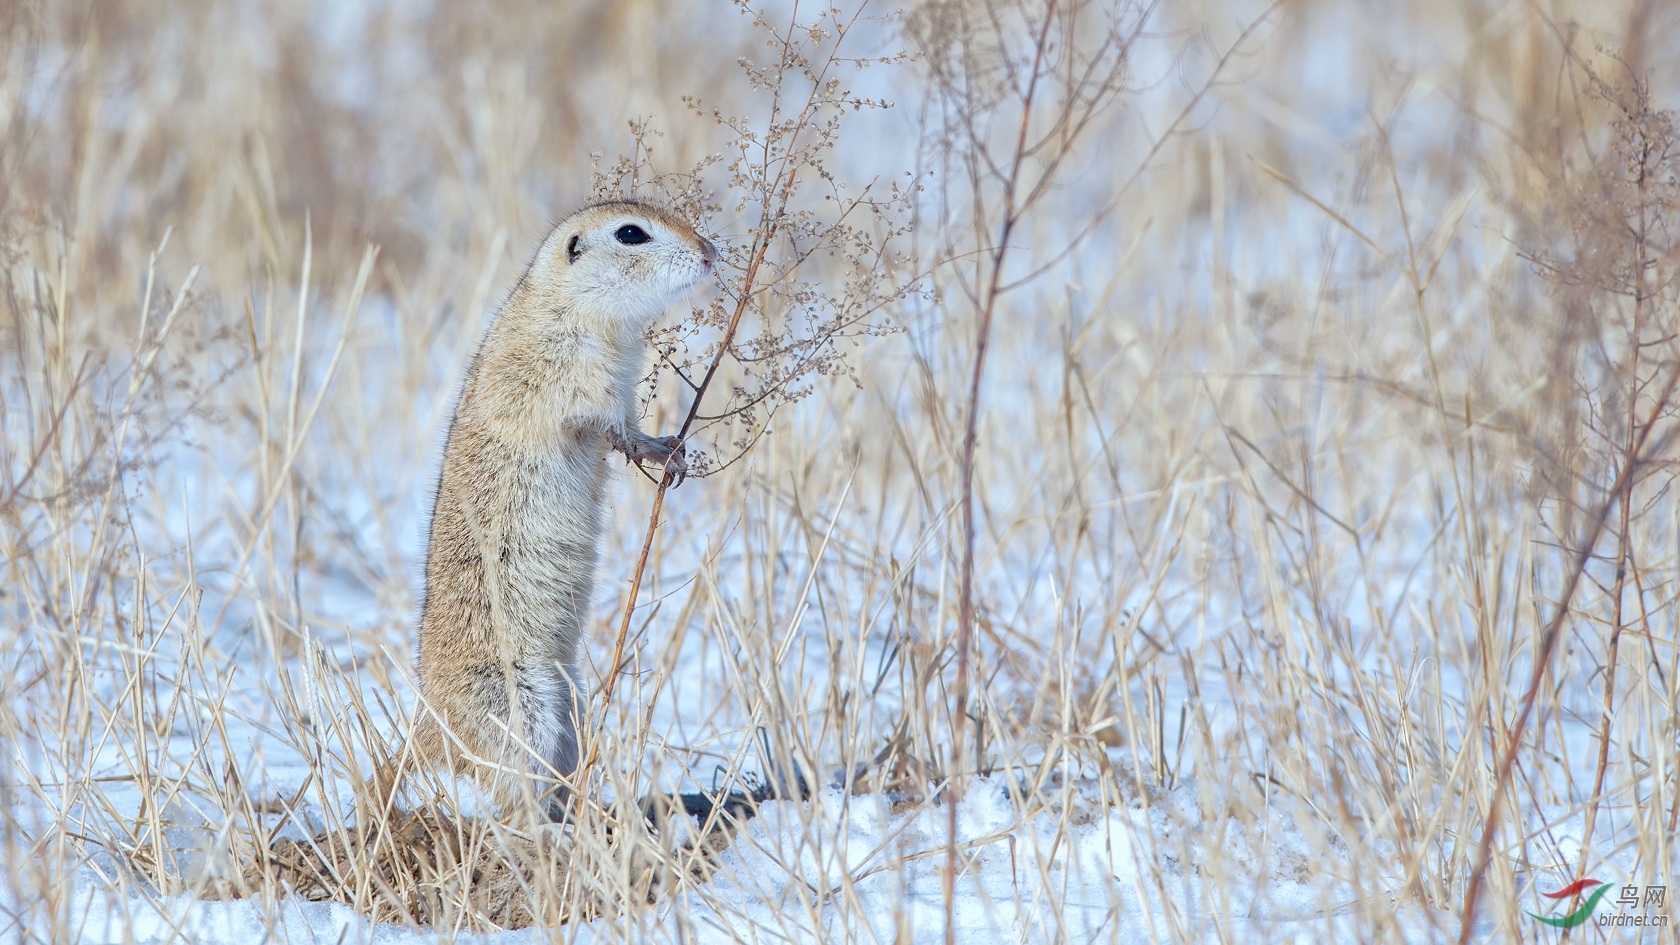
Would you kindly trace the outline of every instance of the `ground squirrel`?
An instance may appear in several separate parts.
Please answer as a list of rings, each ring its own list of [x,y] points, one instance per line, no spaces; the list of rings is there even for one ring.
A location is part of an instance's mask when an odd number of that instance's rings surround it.
[[[638,429],[635,389],[644,372],[646,333],[653,320],[710,274],[717,257],[712,244],[663,207],[638,201],[615,201],[588,206],[553,228],[495,318],[468,370],[446,440],[430,528],[418,647],[419,691],[407,764],[456,769],[492,786],[501,807],[531,787],[551,818],[561,818],[565,792],[555,782],[578,767],[577,656],[589,614],[600,540],[609,450],[682,474],[686,471],[683,448],[675,437],[654,438]],[[388,769],[380,788],[394,786]]]

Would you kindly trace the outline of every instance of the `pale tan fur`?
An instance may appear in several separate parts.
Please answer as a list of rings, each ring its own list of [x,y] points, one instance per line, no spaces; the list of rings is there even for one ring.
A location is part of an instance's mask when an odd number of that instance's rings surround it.
[[[685,222],[655,204],[614,201],[586,208],[554,227],[493,321],[466,375],[446,443],[430,530],[418,648],[420,691],[404,766],[427,765],[469,773],[488,784],[503,807],[529,790],[558,818],[565,792],[558,782],[578,765],[578,655],[592,600],[610,450],[682,472],[683,450],[674,438],[655,439],[639,430],[634,389],[644,372],[646,329],[711,271],[716,250]],[[634,225],[650,239],[628,246],[617,236]],[[388,767],[377,781],[382,800],[398,772]]]

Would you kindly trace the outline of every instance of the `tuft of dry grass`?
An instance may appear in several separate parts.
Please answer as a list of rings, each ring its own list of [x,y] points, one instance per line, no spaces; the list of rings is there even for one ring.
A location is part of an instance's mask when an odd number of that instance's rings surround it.
[[[25,0],[0,9],[0,938],[21,941],[205,940],[242,915],[286,938],[374,936],[309,899],[449,938],[534,925],[561,941],[984,941],[1555,941],[1548,892],[1579,878],[1668,886],[1680,800],[1680,510],[1674,489],[1680,398],[1680,19],[1666,3],[1412,4],[927,0],[904,9],[742,3],[702,16],[668,0],[450,5]],[[471,785],[428,774],[388,807],[359,794],[412,708],[409,641],[436,439],[482,322],[552,218],[604,192],[662,196],[716,237],[730,263],[713,296],[658,329],[644,405],[648,430],[683,430],[714,462],[686,488],[621,476],[589,652],[590,752],[570,826],[488,809]],[[678,814],[671,794],[756,794],[755,816]]]
[[[278,889],[311,901],[333,900],[355,907],[375,920],[445,928],[465,926],[511,930],[589,920],[643,903],[654,904],[678,882],[704,884],[718,869],[718,855],[727,848],[739,824],[734,818],[722,818],[708,832],[664,850],[608,830],[598,845],[580,843],[575,825],[544,827],[534,836],[510,832],[499,822],[425,808],[393,813],[362,830],[326,831],[301,840],[282,836],[245,866],[238,884],[221,891],[227,898],[243,898]],[[613,882],[621,872],[629,881],[622,885]]]

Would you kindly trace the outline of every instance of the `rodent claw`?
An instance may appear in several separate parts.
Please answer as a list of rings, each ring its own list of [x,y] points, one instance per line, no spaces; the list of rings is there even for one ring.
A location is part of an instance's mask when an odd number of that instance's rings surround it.
[[[679,438],[675,436],[670,436],[657,439],[661,446],[666,448],[668,452],[664,462],[665,473],[671,478],[670,488],[675,488],[681,485],[686,479],[688,472],[688,467],[685,450]]]

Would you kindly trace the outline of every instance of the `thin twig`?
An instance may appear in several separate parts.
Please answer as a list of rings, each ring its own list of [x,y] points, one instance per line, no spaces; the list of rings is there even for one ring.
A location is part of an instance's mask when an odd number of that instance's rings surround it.
[[[960,496],[963,547],[960,576],[949,795],[947,802],[947,838],[943,890],[945,917],[945,942],[955,944],[954,899],[958,852],[957,829],[961,793],[959,774],[967,716],[970,650],[974,617],[973,586],[975,534],[973,511],[973,474],[978,424],[979,402],[992,324],[1004,266],[1010,247],[1010,238],[1019,219],[1015,196],[1027,153],[1027,141],[1033,107],[1056,10],[1056,0],[1047,0],[1027,87],[1023,95],[1021,115],[1010,172],[1004,183],[1004,213],[992,260],[988,285],[980,308],[967,402],[961,463]]]
[[[1467,886],[1462,911],[1460,945],[1468,945],[1472,932],[1476,906],[1483,885],[1502,811],[1504,796],[1515,765],[1516,756],[1566,618],[1571,611],[1573,599],[1611,513],[1620,503],[1627,484],[1647,464],[1664,455],[1673,444],[1680,429],[1672,430],[1647,449],[1647,442],[1654,427],[1668,409],[1680,377],[1678,369],[1671,373],[1668,383],[1638,431],[1630,454],[1636,458],[1623,467],[1594,516],[1586,534],[1577,548],[1574,562],[1552,618],[1548,623],[1535,658],[1531,678],[1518,715],[1511,729],[1497,769],[1490,806],[1479,843],[1476,862]]]
[[[736,306],[706,372],[697,386],[689,409],[677,434],[678,442],[686,440],[703,404],[705,396],[724,360],[731,355],[733,341],[742,319],[758,289],[757,276],[777,235],[798,178],[800,164],[795,161],[795,145],[819,108],[825,78],[846,35],[846,29],[841,27],[824,67],[814,78],[811,92],[793,128],[782,146],[783,162],[766,193],[778,202],[773,212],[766,205],[764,223],[744,273]],[[668,468],[662,477],[651,509],[616,639],[607,677],[602,684],[600,703],[603,710],[610,704],[620,670],[630,625],[660,519],[666,493],[673,483],[672,473]],[[599,743],[596,739],[583,768],[588,768],[598,756]],[[766,168],[771,159],[766,153]],[[774,109],[770,121],[776,121]]]

